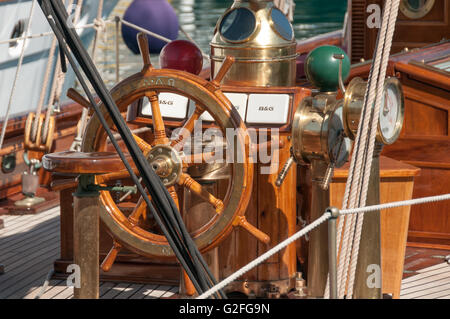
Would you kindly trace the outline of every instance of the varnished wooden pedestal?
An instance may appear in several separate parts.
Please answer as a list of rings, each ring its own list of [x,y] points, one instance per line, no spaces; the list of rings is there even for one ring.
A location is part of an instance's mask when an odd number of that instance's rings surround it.
[[[382,292],[385,294],[392,294],[394,298],[399,298],[402,278],[406,244],[408,230],[410,211],[410,206],[405,206],[381,211],[381,248],[382,270]],[[411,199],[414,183],[414,177],[418,175],[420,171],[419,168],[382,156],[380,158],[380,203],[386,203]],[[341,207],[345,189],[345,185],[348,174],[348,164],[342,168],[336,170],[330,189],[330,202],[332,206]]]
[[[74,263],[80,267],[80,287],[75,287],[73,296],[77,299],[99,299],[99,213],[98,215],[99,199],[98,195],[80,197],[74,196]]]
[[[141,283],[147,283],[167,285],[179,285],[179,267],[177,263],[159,262],[138,255],[124,248],[120,252],[113,266],[109,272],[104,272],[100,269],[100,280],[118,282],[123,281]],[[72,193],[75,193],[75,188],[62,190],[60,193],[61,199],[61,220],[60,224],[61,230],[61,252],[60,258],[54,262],[55,278],[64,278],[67,276],[66,271],[68,266],[74,263],[74,242],[73,223],[74,217],[73,202],[74,202]],[[112,240],[105,227],[100,220],[99,255],[101,263],[112,246]]]

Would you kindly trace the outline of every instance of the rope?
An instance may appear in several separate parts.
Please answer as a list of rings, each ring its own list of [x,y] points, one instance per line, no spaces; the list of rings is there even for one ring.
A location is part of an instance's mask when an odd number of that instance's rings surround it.
[[[397,16],[399,0],[387,0],[383,14],[383,21],[377,43],[374,60],[369,77],[369,81],[365,95],[365,101],[352,158],[343,203],[343,208],[363,207],[365,205],[375,144],[375,140],[378,122],[381,99],[383,95],[384,80]],[[347,218],[340,218],[337,233],[338,238],[337,245],[339,251],[338,274],[338,297],[342,299],[348,286],[347,298],[352,295],[357,260],[363,220],[363,216],[356,216],[352,215]],[[329,296],[329,286],[327,282],[325,296]]]
[[[332,215],[326,211],[323,215],[307,226],[298,232],[272,248],[265,253],[246,265],[195,299],[205,299],[212,295],[246,273],[284,248],[295,241],[304,236],[316,228],[329,219]],[[339,214],[343,216],[349,215],[353,215],[405,206],[410,206],[427,203],[448,200],[450,200],[450,193],[441,195],[427,197],[416,199],[394,202],[358,208],[340,210]]]
[[[65,79],[66,74],[62,71],[61,66],[61,61],[59,58],[55,67],[55,74],[49,99],[47,109],[45,120],[43,127],[42,134],[42,140],[46,142],[48,135],[48,130],[50,118],[53,112],[55,103],[59,105],[62,90]],[[76,25],[80,17],[81,13],[81,9],[83,4],[83,0],[79,0],[77,3],[73,20],[73,24]],[[73,0],[70,0],[67,11],[69,14],[73,4]],[[95,27],[95,25],[92,26]]]
[[[54,35],[54,33],[50,31],[51,32],[46,32],[33,34],[28,36],[24,36],[0,41],[0,45],[2,44],[6,44],[22,40],[28,39],[32,39]],[[81,26],[75,26],[76,31],[77,30],[82,29],[92,28],[95,26],[95,22],[90,24],[86,24]],[[105,20],[105,23],[112,23],[115,21],[113,20]]]
[[[205,299],[212,295],[253,268],[257,266],[264,261],[298,239],[316,228],[326,221],[331,217],[331,214],[327,212],[310,224],[292,236],[288,238],[279,244],[275,246],[262,255],[252,261],[207,291],[195,299]]]
[[[40,299],[45,292],[54,273],[54,271],[52,268],[47,274],[46,278],[43,285],[42,285],[41,289],[38,294],[33,298],[35,299]]]
[[[95,32],[92,50],[91,54],[93,63],[96,63],[96,53],[98,45],[98,40],[100,36],[104,31],[106,28],[106,22],[102,19],[103,5],[103,0],[100,0],[98,5],[96,18],[94,20],[94,26]],[[85,108],[83,108],[81,117],[78,123],[77,128],[77,134],[70,148],[71,151],[80,151],[81,149],[82,138],[87,125],[89,111]]]
[[[146,34],[156,38],[160,40],[168,43],[172,42],[172,40],[165,37],[157,34],[153,32],[143,28],[136,25],[127,21],[120,17],[116,17],[116,19],[120,19],[120,20],[122,23]],[[202,54],[205,59],[209,59],[209,56],[202,52]]]
[[[57,41],[55,36],[52,41],[51,47],[49,53],[47,64],[40,96],[37,107],[35,113],[35,117],[32,125],[30,138],[32,142],[35,142],[37,137],[37,133],[39,120],[39,116],[42,110],[47,89],[49,81],[50,73],[51,73],[54,60],[54,54],[56,50]]]
[[[392,0],[390,9],[389,18],[387,23],[388,27],[386,39],[383,52],[382,61],[379,78],[377,85],[377,91],[375,105],[370,134],[370,138],[368,146],[368,150],[366,160],[366,164],[364,172],[364,181],[360,197],[359,207],[365,206],[367,195],[373,155],[375,146],[375,141],[376,137],[382,98],[383,98],[384,84],[387,66],[391,49],[393,36],[395,29],[395,23],[397,19],[398,11],[400,0]],[[353,290],[356,273],[357,263],[359,252],[359,246],[361,237],[364,215],[359,215],[362,216],[358,220],[355,237],[355,242],[353,246],[349,278],[349,289],[347,297],[351,298],[353,294]],[[372,105],[369,98],[369,106]]]
[[[23,62],[26,44],[26,40],[24,40],[20,55],[12,88],[11,92],[3,125],[0,137],[0,149],[2,148],[6,132],[7,125],[9,120],[10,112],[13,100],[17,85],[17,82]],[[26,34],[28,34],[31,28],[32,21],[35,7],[37,0],[33,0],[30,11],[27,28]]]
[[[204,59],[210,60],[209,59],[210,57],[206,54],[204,52],[196,42],[184,29],[181,25],[179,27],[180,31],[184,34],[187,39],[196,45],[199,49]]]
[[[57,42],[56,36],[54,36],[52,42],[47,63],[46,72],[44,76],[43,84],[39,101],[35,113],[35,118],[32,126],[30,140],[36,142],[39,119],[39,114],[41,113],[49,81],[50,73],[51,73],[54,60],[54,55],[56,50]],[[51,115],[52,109],[50,106],[48,106],[42,133],[42,140],[44,144],[47,139],[48,131],[49,119]],[[69,3],[68,8],[72,8],[73,0],[70,0]],[[50,94],[53,96],[53,86]],[[54,74],[58,74],[57,72]]]
[[[407,200],[375,205],[365,207],[341,210],[339,214],[343,215],[358,214],[363,213],[383,210],[400,207],[407,206],[411,206],[415,205],[441,201],[450,200],[450,193],[440,195],[425,197],[417,199]]]

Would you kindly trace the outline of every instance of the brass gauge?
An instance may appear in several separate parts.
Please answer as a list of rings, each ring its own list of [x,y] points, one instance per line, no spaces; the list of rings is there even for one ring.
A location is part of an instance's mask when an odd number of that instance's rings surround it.
[[[279,187],[281,185],[290,167],[294,161],[302,165],[306,165],[310,164],[314,161],[321,161],[329,165],[329,173],[330,177],[335,167],[340,167],[346,163],[348,159],[351,146],[350,139],[345,136],[342,103],[336,100],[336,95],[333,93],[319,93],[314,96],[303,99],[296,111],[292,125],[292,140],[291,157],[281,171],[276,182]],[[327,189],[329,184],[330,178],[325,178],[322,185],[322,189]]]
[[[298,163],[309,164],[313,159],[322,160],[328,163],[334,163],[336,167],[340,167],[347,161],[350,144],[349,138],[344,138],[344,124],[342,120],[342,106],[336,103],[335,94],[325,94],[321,93],[313,97],[305,98],[300,105],[297,110],[294,117],[292,132],[292,152]]]
[[[380,111],[378,132],[380,138],[385,145],[393,144],[399,136],[403,126],[404,116],[404,98],[400,82],[397,78],[392,77],[385,80],[385,89]]]
[[[377,135],[377,141],[383,144],[388,145],[394,143],[397,139],[403,126],[404,114],[404,98],[400,81],[394,77],[385,79],[384,90],[384,95],[382,99],[379,120]],[[343,119],[346,135],[354,141],[357,132],[364,101],[364,95],[368,83],[360,78],[354,78],[350,83],[347,88],[343,103]]]

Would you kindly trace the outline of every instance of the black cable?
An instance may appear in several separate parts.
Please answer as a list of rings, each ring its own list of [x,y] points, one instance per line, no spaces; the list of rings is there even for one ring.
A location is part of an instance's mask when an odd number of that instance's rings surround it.
[[[154,208],[121,151],[114,139],[104,118],[94,101],[80,73],[75,70],[83,87],[98,116],[131,176],[147,204],[168,240],[171,247],[196,288],[199,292],[210,287],[204,277],[202,270],[206,270],[211,281],[215,284],[215,280],[183,224],[178,210],[168,192],[154,172],[146,167],[148,165],[139,150],[128,128],[120,115],[114,102],[105,87],[97,71],[90,60],[77,35],[64,24],[68,17],[65,9],[60,1],[51,1],[52,7],[40,0],[39,3],[44,12],[56,18],[53,26],[48,16],[49,22],[56,33],[56,29],[61,29],[65,35],[66,41],[95,90],[110,114],[112,119],[124,141],[148,189],[158,208],[162,208],[161,216],[165,223],[160,220],[159,215]],[[68,50],[64,46],[64,37],[60,33],[58,39],[72,65],[76,70],[76,65],[70,57]],[[198,279],[203,289],[199,288]],[[184,240],[180,241],[179,234]]]
[[[188,244],[188,248],[191,253],[195,253],[194,261],[197,263],[196,268],[202,267],[207,270],[208,274],[211,278],[213,283],[215,284],[215,281],[202,257],[186,230],[179,214],[174,206],[174,204],[170,197],[168,201],[175,213],[174,215],[177,220],[175,223],[176,231],[182,233],[185,240]],[[199,276],[200,281],[205,288],[207,288],[210,286],[204,281],[203,276]],[[67,18],[67,14],[65,17],[66,12],[63,7],[61,7],[65,21]],[[165,188],[166,187],[162,187],[166,194],[170,196]],[[199,266],[197,260],[198,256],[201,264]],[[174,222],[173,218],[169,215],[173,222]],[[181,224],[184,227],[180,227]],[[160,179],[157,177],[158,181]]]
[[[77,68],[74,68],[74,70],[80,80],[80,82],[87,93],[89,99],[96,111],[98,116],[100,110],[96,109],[96,105],[93,97],[87,87],[87,86]],[[184,261],[185,258],[180,258],[177,253],[178,249],[174,249],[174,253],[179,257],[181,263],[184,268],[187,268],[186,271],[192,274],[191,270],[190,272],[191,267],[187,267]],[[74,62],[71,57],[69,52],[63,43],[60,43],[61,47],[66,53],[71,64]],[[172,237],[167,235],[167,230],[165,230],[165,227],[160,225],[162,229],[164,234],[167,236],[169,243],[173,242]],[[155,214],[155,218],[157,221],[159,217],[156,213],[150,201],[149,209]],[[107,125],[106,121],[105,121],[101,112],[99,118],[103,126]],[[115,140],[111,140],[115,148],[118,149],[118,146]],[[124,160],[124,156],[120,149],[118,152],[120,157]],[[125,158],[124,164],[128,169],[130,164],[127,163]],[[142,186],[137,184],[138,190],[139,188],[142,195]],[[55,28],[55,34],[61,36]],[[56,28],[56,26],[50,22],[51,26]],[[194,281],[194,285],[198,286]],[[143,197],[146,199],[146,196]],[[62,39],[61,37],[58,39]]]
[[[143,192],[143,197],[146,201],[148,206],[154,215],[158,223],[158,215],[152,205],[149,201],[142,187],[136,177],[133,173],[134,173],[131,168],[127,162],[125,157],[116,143],[114,143],[114,139],[111,132],[108,132],[109,128],[100,111],[96,106],[95,102],[87,87],[85,83],[82,83],[85,90],[88,95],[90,101],[94,107],[95,110],[107,132],[113,144],[117,150],[120,156],[123,161],[129,172],[132,172],[130,175],[138,187],[142,195]],[[175,239],[177,235],[172,232],[171,237],[167,232],[166,228],[162,224],[160,220],[159,221],[160,226],[168,240],[170,245],[174,250],[175,255],[179,258],[180,262],[187,272],[197,290],[200,291],[202,290],[198,285],[193,277],[198,277],[194,276],[190,269],[192,266],[192,262],[189,262],[191,267],[186,266],[186,261],[183,260],[185,256],[181,257],[179,253],[177,248],[174,248],[174,244],[172,240],[172,236],[174,235]],[[70,54],[66,48],[65,52],[69,59],[72,65],[76,70],[76,65],[72,59],[71,60]],[[64,42],[61,34],[59,34],[58,40],[64,49]],[[57,30],[56,21],[53,21],[54,24],[50,23],[56,34]],[[84,82],[84,80],[79,72],[76,72],[80,82]],[[120,131],[120,125],[117,125]],[[43,4],[40,0],[40,5]],[[57,16],[55,14],[51,16]],[[132,146],[128,148],[132,149]],[[82,63],[79,64],[82,66]],[[126,141],[126,138],[123,139]],[[101,96],[101,94],[98,95]],[[49,9],[51,8],[46,8]],[[102,120],[103,117],[103,122]],[[113,120],[114,122],[114,117]]]

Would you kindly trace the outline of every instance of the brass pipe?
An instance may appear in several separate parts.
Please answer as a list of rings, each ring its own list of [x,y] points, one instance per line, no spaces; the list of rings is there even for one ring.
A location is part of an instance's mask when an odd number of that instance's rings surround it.
[[[327,225],[324,223],[311,232],[309,241],[308,258],[308,264],[307,281],[308,293],[310,297],[320,298],[324,296],[325,289],[328,272],[329,262],[327,245],[328,241],[328,232]],[[311,163],[312,187],[311,209],[310,218],[311,221],[315,220],[321,216],[327,209],[330,205],[330,198],[329,189],[325,190],[321,187],[322,182],[328,167],[326,162],[319,160],[313,160]]]
[[[355,299],[382,299],[381,278],[377,278],[381,286],[369,287],[368,282],[369,276],[373,276],[372,272],[367,268],[371,265],[378,265],[380,270],[379,274],[381,275],[381,230],[380,211],[370,212],[365,214],[363,224],[357,264],[355,279],[354,292],[353,294]],[[375,205],[380,204],[380,169],[379,158],[383,145],[378,142],[375,147],[374,153],[372,161],[371,173],[369,181],[369,188],[371,191],[367,194],[366,206]]]

